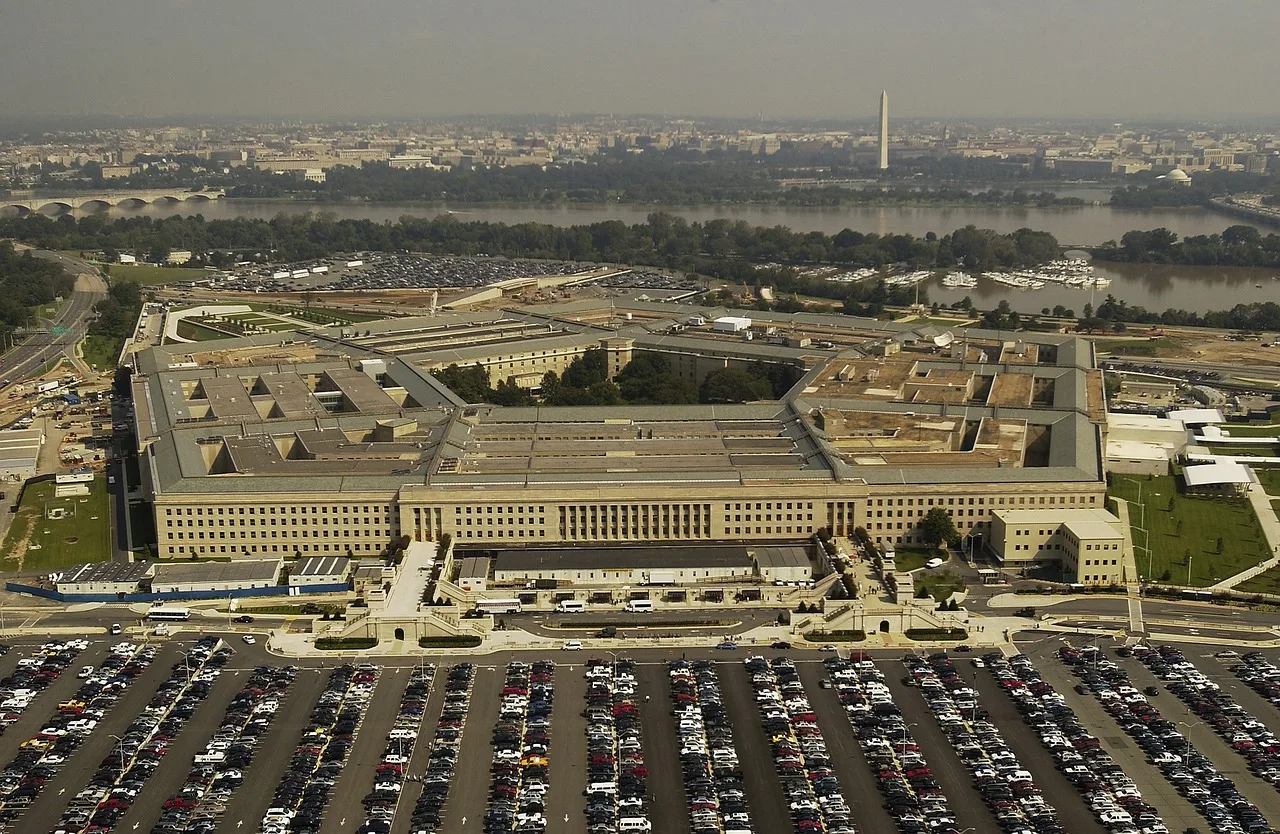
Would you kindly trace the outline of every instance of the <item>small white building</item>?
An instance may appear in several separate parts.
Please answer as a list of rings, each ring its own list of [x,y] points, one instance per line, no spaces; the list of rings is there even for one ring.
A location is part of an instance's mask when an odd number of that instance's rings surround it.
[[[125,253],[119,253],[117,257],[119,264],[137,264],[137,259],[134,255]]]
[[[713,330],[718,332],[739,333],[750,330],[753,321],[748,317],[724,316],[715,319],[713,322]]]
[[[457,579],[457,583],[463,590],[480,592],[484,592],[487,588],[491,562],[490,558],[469,556],[459,560],[459,571]]]
[[[189,263],[193,257],[193,253],[188,250],[174,250],[169,252],[165,259],[165,263],[175,265]]]
[[[313,585],[330,585],[345,584],[350,574],[352,561],[348,557],[338,556],[325,556],[321,557],[309,557],[298,561],[290,571],[288,579],[289,586],[294,587]]]

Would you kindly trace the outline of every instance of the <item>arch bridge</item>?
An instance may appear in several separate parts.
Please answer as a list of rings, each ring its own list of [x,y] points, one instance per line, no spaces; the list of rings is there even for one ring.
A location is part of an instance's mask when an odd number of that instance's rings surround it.
[[[45,212],[50,209],[66,212],[85,209],[100,210],[116,206],[130,206],[141,207],[146,205],[191,202],[207,202],[225,197],[225,191],[221,189],[198,191],[184,191],[177,189],[157,189],[108,192],[87,192],[79,194],[58,196],[17,195],[9,197],[0,197],[0,210],[11,209],[23,214],[34,212]]]

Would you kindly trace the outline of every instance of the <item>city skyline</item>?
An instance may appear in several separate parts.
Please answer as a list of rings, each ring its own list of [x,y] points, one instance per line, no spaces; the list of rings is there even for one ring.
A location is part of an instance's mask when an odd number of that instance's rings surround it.
[[[11,81],[0,93],[0,118],[205,115],[210,117],[429,118],[460,114],[617,112],[701,116],[875,120],[875,94],[893,88],[896,118],[990,118],[1245,119],[1277,116],[1280,67],[1270,59],[1269,32],[1280,29],[1280,6],[1261,0],[1236,0],[1209,16],[1192,0],[1169,2],[1155,19],[1145,3],[1083,0],[1066,13],[994,0],[957,4],[915,0],[889,7],[816,1],[802,6],[748,2],[650,3],[640,10],[568,0],[530,6],[501,0],[473,6],[385,1],[377,12],[322,0],[309,5],[304,19],[288,6],[230,0],[215,7],[173,0],[123,0],[105,17],[82,0],[35,6],[0,0],[6,25],[0,33],[0,68]]]

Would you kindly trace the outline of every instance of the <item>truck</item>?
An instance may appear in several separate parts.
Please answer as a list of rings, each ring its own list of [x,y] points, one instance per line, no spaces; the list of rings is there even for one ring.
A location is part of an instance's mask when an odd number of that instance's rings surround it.
[[[55,380],[48,381],[39,383],[36,388],[36,393],[39,394],[49,393],[57,390],[61,385],[61,383]]]
[[[676,572],[671,570],[656,570],[647,572],[645,580],[643,584],[652,586],[659,585],[672,585],[676,584]]]

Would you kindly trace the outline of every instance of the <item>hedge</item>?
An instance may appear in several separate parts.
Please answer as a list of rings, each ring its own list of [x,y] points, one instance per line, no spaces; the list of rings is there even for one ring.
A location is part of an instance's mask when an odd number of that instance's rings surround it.
[[[860,642],[866,640],[866,633],[862,630],[835,630],[831,631],[814,631],[804,634],[805,639],[810,642]]]
[[[378,644],[378,640],[374,638],[336,638],[322,637],[315,640],[315,648],[322,650],[363,650],[372,648]]]
[[[423,637],[419,639],[418,644],[420,648],[471,648],[478,647],[482,642],[481,637],[470,635],[446,635],[431,637]]]
[[[967,630],[957,628],[955,629],[909,629],[904,633],[908,639],[924,641],[957,641],[966,639],[968,635]]]

